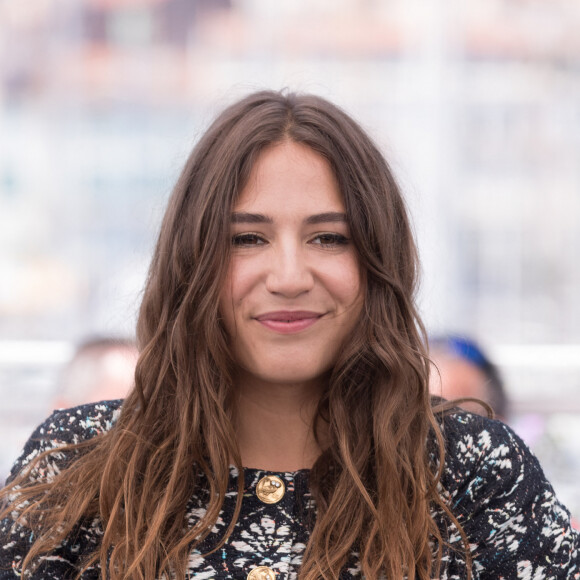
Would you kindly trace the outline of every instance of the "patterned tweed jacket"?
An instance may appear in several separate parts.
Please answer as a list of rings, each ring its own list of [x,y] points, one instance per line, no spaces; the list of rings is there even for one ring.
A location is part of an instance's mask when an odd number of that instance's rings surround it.
[[[447,415],[442,424],[447,454],[441,489],[468,536],[473,559],[473,580],[521,579],[525,580],[580,579],[580,541],[577,532],[571,528],[569,514],[556,498],[536,459],[518,437],[505,424],[463,412]],[[309,492],[308,470],[281,473],[245,468],[242,510],[233,532],[224,547],[207,556],[202,555],[221,535],[233,514],[237,493],[239,473],[232,467],[229,487],[220,516],[206,543],[190,553],[188,577],[198,579],[238,579],[296,580],[316,509]],[[42,451],[94,437],[113,427],[122,401],[107,401],[54,412],[32,435],[11,472],[16,473]],[[82,557],[98,546],[102,533],[100,521],[79,522],[76,534],[43,559],[31,578],[60,580],[75,577]],[[7,519],[0,522],[0,580],[14,579],[19,576],[19,565],[30,546],[30,532]],[[460,536],[451,525],[445,530],[451,547],[444,552],[441,580],[458,580],[466,577],[464,560],[461,553]],[[203,498],[193,495],[188,506],[188,522],[191,526],[204,512]],[[46,477],[58,472],[65,455],[58,451],[51,455],[43,473],[32,475]],[[357,555],[355,551],[341,575],[342,580],[361,577]],[[83,580],[101,579],[101,570],[95,566],[82,573]]]

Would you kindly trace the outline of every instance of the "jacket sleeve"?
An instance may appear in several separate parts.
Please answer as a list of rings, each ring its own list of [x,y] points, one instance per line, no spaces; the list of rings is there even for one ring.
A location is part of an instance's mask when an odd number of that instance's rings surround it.
[[[78,443],[109,429],[115,416],[108,404],[101,403],[94,405],[86,405],[72,409],[56,411],[34,431],[12,469],[7,484],[11,481],[37,457],[45,451],[55,450],[36,465],[27,473],[27,482],[50,482],[73,459],[78,452],[60,451],[63,446]],[[52,552],[41,557],[38,568],[24,577],[31,578],[56,579],[75,578],[78,573],[75,563],[80,553],[86,553],[87,549],[93,550],[97,547],[100,531],[99,525],[95,522],[88,525],[79,525],[77,533]],[[14,522],[15,512],[0,521],[0,580],[19,578],[21,564],[34,542],[34,536],[28,528]],[[10,494],[8,505],[18,502],[18,486]],[[91,578],[91,570],[83,578]]]
[[[449,492],[451,506],[468,538],[473,559],[475,577],[484,580],[516,579],[541,580],[580,579],[580,544],[578,532],[572,528],[570,514],[557,499],[536,458],[518,436],[503,423],[467,414],[460,413],[445,422],[444,428],[449,459],[446,463],[444,486]]]

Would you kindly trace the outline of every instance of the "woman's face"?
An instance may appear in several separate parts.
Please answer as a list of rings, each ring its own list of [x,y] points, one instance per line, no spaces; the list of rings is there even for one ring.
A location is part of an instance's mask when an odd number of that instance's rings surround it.
[[[357,254],[351,241],[343,200],[331,168],[325,159],[306,146],[288,141],[271,146],[261,153],[235,205],[231,218],[232,255],[226,283],[220,297],[220,310],[240,373],[250,379],[289,384],[317,381],[335,364],[340,349],[360,316],[364,295]]]

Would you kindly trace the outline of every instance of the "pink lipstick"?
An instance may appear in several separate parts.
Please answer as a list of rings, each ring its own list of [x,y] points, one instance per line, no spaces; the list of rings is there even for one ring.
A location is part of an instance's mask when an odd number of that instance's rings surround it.
[[[315,324],[322,315],[320,313],[309,311],[275,311],[260,315],[255,318],[258,322],[267,328],[276,332],[284,334],[290,334],[299,332]]]

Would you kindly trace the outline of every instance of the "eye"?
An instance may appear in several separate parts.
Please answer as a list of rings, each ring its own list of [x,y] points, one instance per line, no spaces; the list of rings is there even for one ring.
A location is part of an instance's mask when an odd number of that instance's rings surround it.
[[[265,240],[257,234],[251,233],[244,233],[240,234],[236,234],[232,236],[232,245],[239,247],[256,246],[265,244]]]
[[[319,234],[312,239],[311,243],[327,248],[330,248],[339,246],[348,245],[350,242],[349,238],[341,234],[335,233],[323,233]]]

